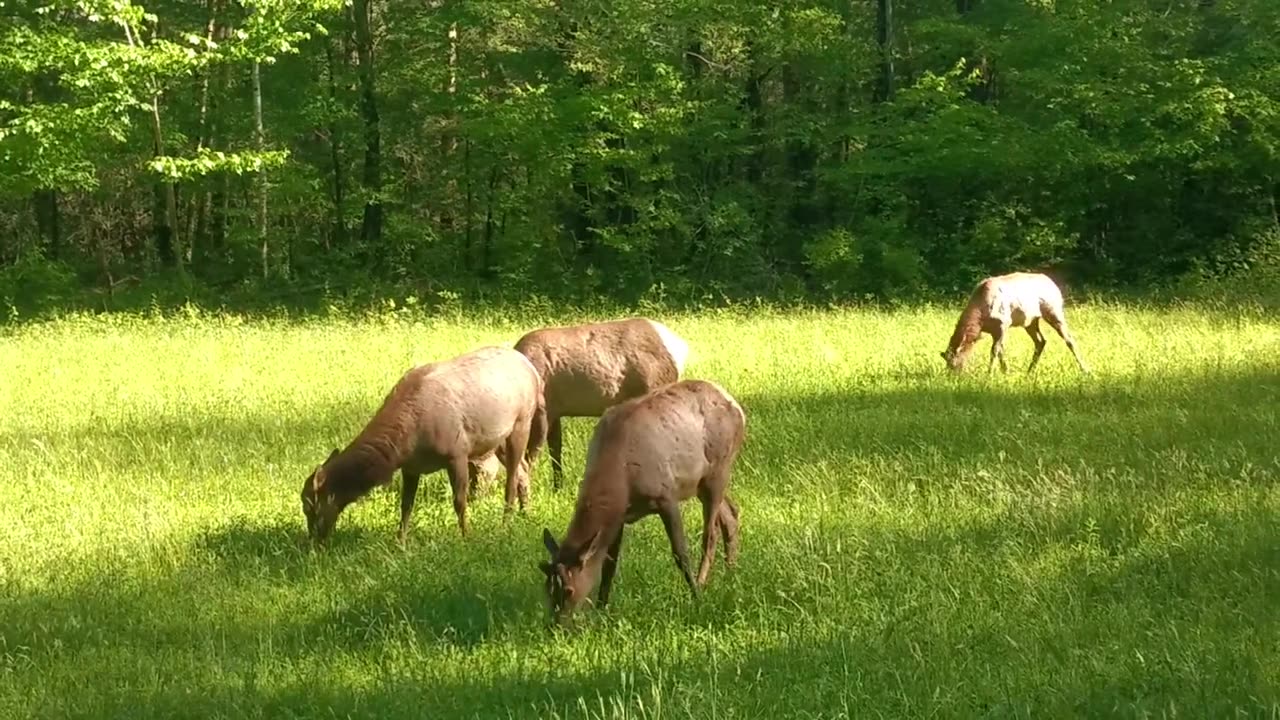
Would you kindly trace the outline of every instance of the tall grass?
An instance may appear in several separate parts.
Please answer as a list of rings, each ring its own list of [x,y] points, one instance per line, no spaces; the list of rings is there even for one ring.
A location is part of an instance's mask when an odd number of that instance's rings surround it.
[[[531,511],[503,524],[499,492],[472,504],[472,537],[459,538],[442,474],[425,478],[409,544],[397,546],[395,489],[377,491],[342,515],[330,548],[313,553],[305,542],[298,492],[309,469],[355,435],[405,368],[489,343],[509,343],[545,318],[387,316],[288,322],[195,315],[179,318],[79,317],[9,329],[0,338],[0,718],[512,717],[594,718],[1280,716],[1280,462],[1277,458],[1280,324],[1263,316],[1091,304],[1067,310],[1093,377],[1082,377],[1055,335],[1035,376],[1023,375],[1032,343],[1019,333],[1007,340],[1011,374],[948,376],[939,357],[957,309],[718,314],[663,318],[693,346],[688,376],[716,379],[740,400],[748,413],[748,440],[732,484],[742,508],[742,557],[732,572],[718,560],[706,595],[691,601],[656,519],[630,529],[610,608],[592,612],[577,635],[551,635],[541,594],[541,528],[562,533],[573,504],[573,483],[553,494],[545,458],[534,473]],[[579,475],[592,420],[567,421],[566,464]],[[697,513],[687,512],[687,530],[696,549]],[[986,341],[974,355],[975,369],[985,365]]]

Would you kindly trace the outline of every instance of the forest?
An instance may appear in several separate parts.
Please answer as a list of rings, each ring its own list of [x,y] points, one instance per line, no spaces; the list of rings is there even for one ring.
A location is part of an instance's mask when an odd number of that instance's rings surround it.
[[[609,720],[768,718],[1280,718],[1280,208],[1280,0],[141,0],[0,0],[0,718],[525,718]],[[639,482],[689,489],[722,482],[742,531],[740,558],[724,552],[695,593],[676,557],[705,549],[703,498],[642,491]],[[559,327],[566,350],[527,350],[523,386],[469,364],[430,365],[487,347],[518,348],[532,330]],[[963,302],[983,277],[1020,270],[1049,274],[1033,302]],[[621,394],[666,382],[643,370],[718,385],[725,397],[675,403],[663,385],[624,408]],[[542,416],[547,450],[470,485],[465,460],[513,459]],[[593,580],[587,562],[617,570],[611,596],[582,590],[572,626],[555,624],[555,605]],[[550,421],[553,386],[612,400],[581,416]],[[575,516],[613,508],[612,542],[570,541]],[[618,335],[580,325],[630,316],[660,321],[670,334]],[[746,428],[717,431],[702,408],[729,402]],[[420,474],[435,437],[452,442],[448,469]],[[731,467],[710,468],[713,434],[741,446]],[[564,356],[559,377],[533,382],[538,356]],[[508,479],[525,476],[529,495],[506,513]],[[689,461],[677,480],[635,469]],[[340,510],[343,518],[320,543],[315,524]],[[620,505],[647,517],[616,531]],[[564,481],[549,466],[562,444]]]
[[[448,297],[711,301],[756,297],[830,302],[897,299],[964,291],[984,275],[1018,269],[1047,271],[1068,286],[1147,290],[1234,277],[1280,289],[1280,4],[1272,0],[438,0],[154,0],[4,0],[0,5],[0,300],[9,309],[86,301],[107,309],[114,297],[287,298],[397,288],[417,297]]]

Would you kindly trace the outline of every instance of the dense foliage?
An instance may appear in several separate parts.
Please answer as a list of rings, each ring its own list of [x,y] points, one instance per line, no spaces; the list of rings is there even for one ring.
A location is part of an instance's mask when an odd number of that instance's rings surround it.
[[[1143,287],[1176,278],[1238,272],[1280,256],[1280,4],[1272,0],[878,0],[429,0],[415,3],[381,0],[157,0],[143,8],[124,0],[2,0],[0,35],[0,294],[13,303],[82,286],[110,289],[162,278],[205,289],[350,288],[394,283],[424,291],[478,291],[558,297],[889,297],[968,287],[981,274],[1017,268],[1050,269],[1069,282]]]

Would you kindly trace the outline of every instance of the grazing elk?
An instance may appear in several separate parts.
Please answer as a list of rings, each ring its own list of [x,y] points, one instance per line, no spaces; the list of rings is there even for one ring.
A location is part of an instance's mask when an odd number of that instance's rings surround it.
[[[735,564],[738,550],[739,509],[727,494],[732,468],[744,442],[746,419],[741,406],[718,384],[700,380],[685,380],[615,406],[602,415],[589,444],[586,467],[573,515],[563,541],[557,544],[549,530],[543,529],[543,541],[551,560],[540,564],[553,620],[559,625],[587,598],[599,579],[598,605],[605,607],[619,559],[624,526],[654,513],[661,517],[677,564],[693,594],[708,581],[719,531],[724,533],[723,544],[727,565]],[[680,508],[681,502],[697,495],[703,510],[703,552],[696,579],[691,572]]]
[[[320,540],[327,538],[344,508],[376,487],[388,483],[397,469],[402,472],[400,541],[405,539],[421,475],[446,469],[451,482],[454,508],[462,535],[467,533],[466,510],[471,465],[487,465],[490,456],[498,455],[507,469],[506,512],[509,516],[517,495],[522,509],[527,504],[529,459],[544,439],[546,428],[540,376],[524,356],[507,347],[484,347],[448,360],[414,367],[398,381],[368,424],[342,452],[336,450],[306,479],[300,495],[310,537]]]
[[[599,417],[610,407],[678,380],[688,355],[688,344],[663,324],[646,318],[630,318],[575,326],[545,328],[532,331],[520,338],[514,347],[528,358],[543,378],[548,425],[547,442],[550,451],[554,488],[559,489],[563,480],[562,451],[562,417]]]
[[[1004,339],[1007,329],[1023,326],[1036,347],[1027,372],[1034,369],[1047,343],[1039,325],[1041,317],[1062,337],[1083,373],[1089,372],[1067,327],[1062,294],[1055,283],[1044,274],[1016,272],[984,279],[975,287],[965,308],[959,318],[947,349],[941,355],[953,371],[961,369],[973,347],[984,331],[993,337],[988,372],[992,370],[997,358],[1004,373],[1008,370],[1004,357]]]

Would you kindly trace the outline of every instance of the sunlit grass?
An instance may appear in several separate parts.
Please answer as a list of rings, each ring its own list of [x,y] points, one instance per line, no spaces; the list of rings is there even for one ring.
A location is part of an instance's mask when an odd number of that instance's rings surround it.
[[[541,527],[562,533],[572,508],[573,490],[551,493],[546,460],[535,471],[531,511],[504,526],[497,492],[472,504],[473,537],[458,537],[442,474],[425,479],[408,548],[395,544],[396,495],[382,490],[345,512],[327,552],[307,549],[297,493],[308,470],[355,434],[407,367],[490,343],[510,343],[541,320],[513,318],[432,319],[413,314],[290,322],[199,316],[177,319],[73,318],[0,333],[0,717],[595,717],[1260,716],[1280,715],[1279,323],[1261,316],[1092,305],[1067,309],[1093,377],[1082,377],[1055,335],[1035,376],[1024,375],[1032,344],[1020,331],[1007,341],[1011,374],[987,376],[984,339],[964,377],[943,373],[942,351],[958,308],[780,314],[738,312],[662,318],[693,346],[688,376],[715,379],[737,396],[748,412],[748,442],[731,486],[742,507],[742,558],[736,571],[717,562],[707,594],[691,602],[656,518],[629,529],[612,604],[571,637],[548,634],[540,584]],[[591,420],[572,420],[565,445],[569,473],[580,475]],[[701,525],[691,507],[685,525],[694,547]]]

